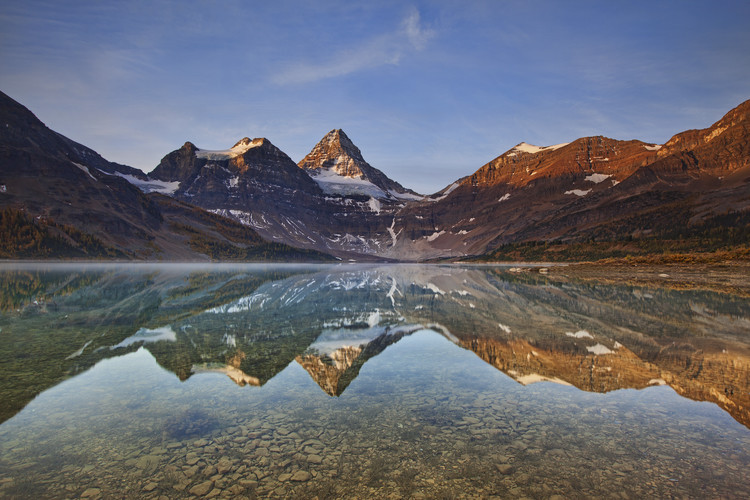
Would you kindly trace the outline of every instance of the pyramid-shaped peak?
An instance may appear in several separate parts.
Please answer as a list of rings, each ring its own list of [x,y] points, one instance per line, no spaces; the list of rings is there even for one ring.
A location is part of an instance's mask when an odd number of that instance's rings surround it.
[[[384,173],[368,164],[364,159],[359,149],[349,138],[342,129],[333,129],[324,136],[315,146],[310,153],[299,162],[298,166],[308,172],[327,193],[368,195],[377,198],[397,198],[402,195],[411,200],[422,197],[387,177]]]
[[[333,138],[338,139],[342,137],[343,135],[343,137],[348,139],[347,135],[345,133],[342,129],[333,129],[327,134],[326,134],[325,138]]]
[[[323,138],[322,143],[331,143],[335,144],[337,143],[341,145],[341,147],[349,149],[355,149],[359,154],[359,150],[354,144],[351,140],[342,129],[333,129]]]

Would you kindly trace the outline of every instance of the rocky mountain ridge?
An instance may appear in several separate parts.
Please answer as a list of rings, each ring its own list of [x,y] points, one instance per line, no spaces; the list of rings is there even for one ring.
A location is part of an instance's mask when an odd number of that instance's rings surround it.
[[[92,182],[116,183],[129,200],[117,206],[100,191],[102,219],[112,221],[98,229],[118,240],[114,246],[121,247],[141,233],[131,227],[150,225],[145,234],[161,225],[147,214],[160,211],[153,204],[155,192],[237,221],[267,241],[328,253],[341,259],[418,261],[439,258],[575,260],[677,249],[690,251],[750,246],[750,100],[735,108],[709,128],[678,133],[663,146],[634,140],[624,141],[597,136],[541,148],[523,142],[437,193],[425,197],[408,190],[366,162],[360,150],[340,128],[330,131],[298,164],[266,138],[243,138],[224,151],[204,150],[189,142],[165,156],[148,176],[129,167],[108,162],[94,152],[46,129],[30,112],[7,106],[3,109],[9,120],[22,115],[14,136],[7,127],[3,132],[4,151],[18,152],[42,144],[69,178],[67,184],[52,182],[26,186],[28,198],[12,199],[20,191],[8,183],[2,185],[3,201],[90,232],[87,198],[69,198],[52,208],[65,189],[75,193]],[[151,258],[156,255],[142,245],[130,258]],[[18,156],[10,162],[20,165],[30,159]],[[114,222],[137,215],[138,222]],[[130,189],[124,179],[141,190]],[[577,255],[570,248],[584,249]]]
[[[748,118],[750,104],[744,103],[706,130],[680,132],[663,146],[635,140],[623,141],[600,136],[580,138],[571,142],[540,148],[523,142],[437,193],[424,197],[404,188],[365,161],[360,150],[340,128],[330,131],[297,165],[316,185],[283,177],[275,183],[259,176],[254,188],[263,190],[263,201],[243,194],[244,190],[218,170],[198,175],[193,164],[200,161],[197,148],[183,153],[185,167],[208,187],[203,194],[188,190],[184,176],[166,175],[171,152],[150,176],[166,181],[180,181],[182,187],[174,196],[246,223],[269,239],[328,252],[343,258],[380,258],[402,260],[480,256],[518,243],[571,244],[602,242],[625,253],[631,250],[621,244],[650,235],[662,237],[676,215],[680,223],[695,234],[722,222],[715,218],[728,211],[745,218],[749,206],[747,165],[750,160]],[[283,168],[269,160],[268,168],[291,172],[292,160],[285,158]],[[696,220],[706,221],[707,227],[694,230]]]
[[[137,169],[107,161],[95,152],[49,129],[27,109],[6,95],[0,92],[0,121],[5,125],[0,130],[0,258],[74,258],[97,259],[188,260],[282,259],[305,260],[322,258],[317,252],[301,251],[283,244],[264,241],[255,231],[236,222],[177,201],[158,193],[174,191],[172,184],[148,177]]]
[[[506,246],[530,242],[544,244],[604,243],[614,245],[625,243],[622,253],[639,250],[632,240],[657,239],[680,239],[671,232],[677,226],[683,230],[681,237],[697,239],[719,227],[722,231],[745,226],[750,204],[750,128],[750,101],[742,104],[707,129],[677,134],[663,147],[638,141],[619,141],[603,137],[582,138],[567,144],[546,148],[516,147],[480,168],[476,173],[457,182],[435,204],[414,204],[399,213],[395,227],[403,226],[406,232],[431,240],[428,245],[415,239],[401,242],[403,253],[417,253],[436,257],[486,254]],[[720,220],[724,214],[732,214],[731,221]]]
[[[389,239],[388,225],[392,222],[387,216],[404,207],[409,199],[422,199],[419,195],[405,189],[365,162],[356,147],[341,130],[331,132],[317,147],[317,153],[309,155],[299,166],[265,138],[243,139],[226,151],[205,151],[188,142],[181,148],[165,156],[148,177],[178,187],[170,194],[175,198],[236,220],[251,227],[269,241],[276,241],[303,248],[313,249],[356,260],[380,258]]]

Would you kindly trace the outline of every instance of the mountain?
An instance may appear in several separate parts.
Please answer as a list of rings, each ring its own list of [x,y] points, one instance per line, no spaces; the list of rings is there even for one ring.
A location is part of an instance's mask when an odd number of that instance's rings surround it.
[[[165,156],[157,167],[149,174],[150,178],[168,182],[179,182],[177,188],[171,193],[174,197],[188,201],[195,201],[204,206],[212,205],[219,206],[245,206],[256,198],[260,198],[269,193],[276,193],[276,198],[293,201],[296,193],[322,194],[317,184],[301,171],[289,157],[265,138],[250,139],[246,137],[239,141],[230,149],[219,151],[201,150],[188,141],[179,149]]]
[[[631,175],[639,168],[656,159],[657,146],[635,141],[620,141],[603,137],[587,137],[569,143],[546,147],[538,147],[522,143],[483,166],[473,174],[449,187],[432,203],[412,206],[400,214],[407,231],[422,235],[423,242],[419,238],[402,242],[406,252],[411,248],[433,256],[453,256],[481,254],[502,244],[536,238],[553,238],[559,236],[548,227],[542,232],[533,232],[548,218],[561,216],[572,210],[577,211],[585,198],[611,188]]]
[[[341,129],[333,129],[297,164],[314,179],[327,194],[355,195],[364,195],[379,199],[418,200],[423,197],[413,191],[405,188],[365,161],[360,151]]]
[[[243,138],[226,150],[203,150],[190,142],[166,155],[148,176],[137,170],[105,160],[95,152],[48,129],[25,108],[3,95],[1,104],[6,127],[0,131],[3,170],[0,174],[0,200],[6,237],[0,255],[8,257],[49,256],[160,259],[243,258],[285,251],[292,247],[334,255],[340,259],[416,261],[446,258],[490,260],[593,260],[606,257],[723,251],[741,257],[750,253],[750,101],[741,104],[709,128],[678,133],[663,145],[595,136],[542,148],[523,142],[435,194],[423,196],[403,187],[365,161],[361,151],[341,129],[331,130],[298,164],[266,138]],[[273,250],[250,250],[267,241],[287,245]],[[222,217],[212,218],[196,206]],[[164,221],[163,212],[175,219]]]
[[[174,195],[248,224],[266,238],[354,259],[424,260],[434,258],[475,258],[493,260],[583,260],[625,255],[744,248],[750,244],[748,148],[748,103],[744,103],[707,129],[683,132],[663,145],[633,140],[618,140],[600,136],[580,138],[569,143],[543,147],[521,143],[437,193],[425,197],[409,191],[366,162],[360,150],[340,128],[330,131],[298,164],[300,173],[308,173],[315,186],[285,177],[284,182],[259,180],[244,187],[241,181],[227,181],[235,170],[226,156],[200,160],[200,150],[182,152],[184,167],[169,167],[170,153],[151,176],[167,182],[189,177],[215,180],[208,193],[183,189]],[[292,160],[285,156],[283,172],[292,171]],[[248,140],[236,144],[231,151],[243,152]],[[225,162],[210,171],[198,172],[212,163]],[[166,172],[186,172],[182,177],[162,174]],[[249,192],[263,192],[258,196],[248,196]]]
[[[236,222],[174,200],[158,193],[172,191],[178,186],[147,178],[140,170],[107,161],[94,151],[49,129],[27,109],[6,95],[0,92],[0,136],[0,258],[103,258],[165,260],[249,259],[266,260],[270,258],[305,260],[322,258],[319,254],[265,241],[253,230]]]
[[[268,240],[333,254],[341,258],[369,259],[381,258],[384,249],[392,239],[388,229],[393,219],[392,214],[404,207],[408,200],[423,198],[404,188],[364,161],[359,150],[342,131],[337,130],[328,134],[298,166],[285,154],[264,138],[244,138],[227,150],[217,151],[201,150],[189,141],[181,148],[166,155],[148,177],[176,188],[169,194],[177,199],[234,219],[252,228]]]
[[[750,101],[739,106],[708,129],[679,133],[662,146],[638,141],[620,141],[603,137],[589,137],[556,146],[538,147],[522,143],[483,166],[472,175],[464,178],[422,203],[413,203],[397,214],[393,230],[410,236],[398,240],[389,254],[418,255],[423,258],[489,255],[489,259],[512,260],[577,260],[612,256],[671,251],[704,251],[725,248],[747,247],[750,241]]]

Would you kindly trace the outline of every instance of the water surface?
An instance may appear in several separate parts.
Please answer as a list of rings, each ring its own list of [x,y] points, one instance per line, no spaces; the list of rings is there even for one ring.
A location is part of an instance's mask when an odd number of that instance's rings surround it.
[[[251,266],[101,265],[90,267],[52,265],[4,268],[0,275],[0,420],[0,496],[12,498],[129,497],[306,498],[464,498],[549,497],[584,498],[705,497],[748,498],[750,492],[746,479],[750,458],[750,306],[745,299],[726,294],[555,281],[535,273],[518,276],[501,267],[419,266]]]

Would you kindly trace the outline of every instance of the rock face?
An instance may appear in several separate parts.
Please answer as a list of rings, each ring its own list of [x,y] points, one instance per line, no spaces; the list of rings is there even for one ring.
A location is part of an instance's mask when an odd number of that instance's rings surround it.
[[[391,179],[365,161],[360,151],[341,129],[336,129],[329,132],[298,165],[310,175],[321,187],[326,192],[332,194],[359,194],[381,199],[400,199],[415,200],[423,198],[413,191],[407,189]]]
[[[2,187],[0,194],[0,207],[20,212],[40,222],[53,220],[55,224],[70,226],[89,234],[95,234],[101,238],[103,251],[122,256],[121,251],[129,242],[144,243],[143,235],[155,230],[161,225],[161,218],[155,204],[122,177],[113,173],[133,174],[133,169],[108,162],[93,151],[50,130],[27,109],[4,94],[0,94],[0,115],[5,126],[0,128],[0,183]],[[76,242],[71,242],[73,248],[64,250],[74,255],[79,248],[82,257],[87,251]]]
[[[419,255],[425,257],[480,255],[506,244],[532,241],[541,242],[623,241],[649,234],[670,238],[676,227],[704,231],[721,224],[734,224],[720,221],[722,214],[731,213],[746,218],[750,204],[750,101],[739,106],[708,129],[679,133],[663,146],[635,141],[619,141],[602,137],[581,138],[571,143],[542,148],[522,143],[482,167],[472,175],[460,180],[429,199],[434,202],[412,203],[397,214],[393,230],[403,234],[389,254]]]
[[[482,167],[470,177],[463,181],[462,185],[488,187],[501,184],[518,189],[542,179],[573,179],[591,177],[590,181],[595,185],[607,179],[614,181],[620,181],[630,175],[639,167],[646,165],[655,159],[659,146],[646,144],[639,141],[620,141],[598,136],[579,139],[571,143],[545,147],[538,147],[524,143],[520,144]]]
[[[246,137],[237,142],[232,148],[222,151],[204,151],[187,141],[182,148],[166,155],[158,166],[150,173],[148,177],[168,182],[179,181],[180,185],[173,195],[179,199],[193,202],[201,206],[215,208],[219,206],[225,208],[244,207],[254,199],[275,191],[279,200],[293,199],[296,191],[314,195],[322,193],[315,182],[302,172],[290,158],[266,139],[258,138],[251,140]]]

